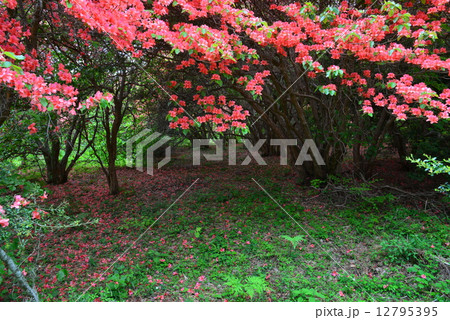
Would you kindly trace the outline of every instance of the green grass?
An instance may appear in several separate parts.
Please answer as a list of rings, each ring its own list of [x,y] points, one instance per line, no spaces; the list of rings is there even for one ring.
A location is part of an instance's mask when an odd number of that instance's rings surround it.
[[[399,206],[390,201],[377,203],[371,201],[353,204],[344,209],[337,209],[319,202],[313,204],[304,200],[310,198],[311,190],[296,187],[274,176],[256,179],[283,207],[284,211],[251,180],[252,175],[237,174],[226,181],[208,174],[200,180],[202,184],[190,191],[155,223],[157,219],[183,191],[176,192],[168,199],[153,197],[150,201],[140,197],[138,190],[129,189],[116,198],[106,198],[100,202],[99,213],[109,215],[105,225],[58,235],[62,253],[52,251],[51,246],[43,255],[39,265],[48,265],[49,275],[37,280],[43,300],[122,301],[357,301],[449,301],[450,285],[448,269],[449,257],[448,223],[443,217],[433,213]],[[123,260],[116,263],[94,287],[90,284],[152,225],[153,226],[128,253]],[[52,286],[44,288],[44,278],[53,279]],[[15,299],[13,291],[9,299]],[[86,258],[76,260],[81,255]]]
[[[203,300],[210,301],[226,299],[236,301],[351,301],[362,300],[366,301],[445,300],[449,293],[449,282],[443,271],[439,261],[448,261],[448,251],[442,242],[449,229],[435,218],[422,212],[393,207],[386,213],[368,212],[361,214],[353,209],[332,212],[322,208],[306,212],[301,204],[277,196],[279,202],[287,204],[285,208],[306,231],[309,235],[260,190],[242,191],[226,186],[227,192],[214,192],[210,190],[193,195],[169,213],[163,228],[151,232],[145,239],[156,241],[164,237],[165,243],[156,250],[147,252],[147,257],[153,261],[151,269],[135,267],[131,274],[119,264],[110,280],[120,277],[122,285],[108,286],[106,291],[95,288],[84,298],[91,299],[99,295],[105,300],[127,299],[124,289],[130,288],[143,299],[151,299],[159,294],[168,293],[171,300]],[[128,221],[123,225],[138,234],[144,231],[158,213],[170,204],[158,203],[150,208],[143,209],[139,220]],[[156,273],[165,281],[164,285],[140,288],[138,279],[145,281],[145,273]],[[192,294],[186,294],[187,288],[194,288],[199,276],[205,276],[207,280]],[[292,244],[285,237],[304,236],[294,250]],[[180,284],[173,275],[174,271],[182,274],[187,282]],[[184,238],[192,248],[186,249],[181,245]],[[276,194],[280,191],[275,188],[270,193]],[[168,268],[169,263],[177,267],[172,269]]]

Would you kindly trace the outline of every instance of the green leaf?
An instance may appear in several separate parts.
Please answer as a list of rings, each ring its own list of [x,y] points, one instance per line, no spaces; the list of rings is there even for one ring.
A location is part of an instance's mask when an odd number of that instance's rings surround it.
[[[101,99],[99,103],[99,106],[102,108],[108,108],[111,102],[109,102],[109,101],[105,99]]]
[[[390,89],[392,89],[396,87],[398,85],[394,82],[388,82],[387,87]]]
[[[3,54],[4,55],[12,59],[17,60],[23,60],[26,58],[22,55],[15,55],[14,53],[6,51],[4,51]]]
[[[12,63],[8,61],[4,61],[0,63],[0,66],[6,68],[8,68],[12,66]]]
[[[47,107],[49,103],[47,99],[45,98],[40,98],[39,100],[41,104],[45,107]]]
[[[23,69],[20,67],[16,65],[12,65],[11,68],[12,69],[18,73],[21,74],[23,74]]]
[[[57,280],[60,281],[61,281],[68,275],[68,271],[65,269],[60,269],[62,270],[58,271],[57,275],[55,276],[57,276]]]

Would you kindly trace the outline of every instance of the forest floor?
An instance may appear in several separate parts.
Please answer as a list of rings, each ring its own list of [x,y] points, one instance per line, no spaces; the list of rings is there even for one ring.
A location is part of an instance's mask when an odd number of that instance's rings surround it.
[[[72,175],[68,183],[58,186],[48,186],[50,201],[56,205],[65,202],[67,212],[72,218],[88,224],[47,233],[39,239],[38,245],[28,244],[21,266],[31,280],[34,276],[41,299],[45,301],[450,301],[449,230],[448,218],[441,200],[426,200],[436,182],[426,178],[419,178],[402,170],[396,160],[384,160],[375,170],[377,182],[368,183],[336,178],[328,187],[314,188],[299,185],[289,169],[274,164],[267,166],[231,166],[211,161],[195,168],[182,156],[177,161],[159,170],[152,176],[127,167],[119,170],[121,193],[117,196],[109,196],[105,180],[100,170],[79,170]],[[3,301],[16,301],[25,298],[11,278],[6,278],[0,286],[0,296]]]

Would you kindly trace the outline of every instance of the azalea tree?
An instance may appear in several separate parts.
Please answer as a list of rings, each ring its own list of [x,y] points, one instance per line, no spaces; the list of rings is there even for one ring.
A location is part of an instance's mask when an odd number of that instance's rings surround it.
[[[95,10],[111,14],[106,19],[116,19],[118,26],[107,29],[108,33],[121,49],[133,51],[136,43],[152,47],[159,39],[170,43],[176,56],[186,56],[177,69],[194,68],[220,86],[227,80],[235,85],[257,116],[269,125],[273,135],[280,138],[316,138],[327,162],[327,168],[311,167],[313,175],[321,175],[334,171],[342,160],[347,146],[354,146],[355,162],[364,162],[363,157],[373,158],[387,133],[395,131],[395,119],[404,120],[409,115],[420,116],[432,123],[448,118],[448,88],[439,92],[422,83],[414,83],[414,78],[403,70],[405,66],[429,72],[448,74],[449,66],[445,45],[447,1],[425,1],[414,7],[412,2],[370,1],[352,3],[345,1],[338,4],[330,1],[308,2],[302,5],[288,1],[220,1],[203,2],[199,1],[155,1],[149,6],[138,1],[117,6],[105,2],[82,11],[77,1],[71,1],[70,10],[78,12],[79,17],[98,30],[103,28],[100,22],[93,19]],[[239,112],[241,106],[212,95],[204,95],[193,94],[193,104],[203,106],[203,114],[195,115],[197,122],[188,115],[192,108],[184,108],[185,101],[170,113],[173,121],[172,127],[189,128],[203,122],[213,122],[217,131],[239,128],[247,115]],[[360,143],[367,121],[360,116],[364,114],[377,116],[369,147]],[[346,140],[341,137],[350,123],[359,133]],[[197,19],[203,24],[195,27],[189,22]],[[371,151],[366,155],[360,153],[365,149]],[[261,97],[266,107],[257,101]]]
[[[46,46],[38,47],[39,41],[43,34],[52,30],[42,30],[43,26],[57,26],[60,22],[56,10],[51,10],[58,3],[45,2],[48,15],[47,23],[41,23],[44,9],[42,1],[2,1],[0,11],[2,22],[2,30],[0,40],[1,65],[0,84],[6,97],[3,101],[13,101],[8,96],[8,89],[14,90],[19,97],[27,100],[31,109],[40,112],[54,112],[61,116],[65,113],[76,114],[76,109],[88,108],[93,106],[105,97],[100,94],[82,100],[78,98],[78,91],[70,85],[77,74],[73,74],[52,55],[51,47],[47,42]],[[3,109],[10,109],[10,104],[4,103]],[[34,21],[31,26],[26,23],[30,20]],[[106,98],[110,100],[112,98],[109,94]],[[2,111],[3,117],[8,111]],[[30,133],[34,133],[34,129],[30,129]],[[24,16],[27,12],[31,16]]]
[[[82,73],[79,79],[85,79],[89,88],[111,93],[112,101],[103,100],[95,110],[91,110],[92,119],[91,124],[92,137],[84,136],[87,141],[108,182],[109,190],[112,195],[119,193],[119,184],[116,165],[125,137],[131,137],[130,132],[124,132],[123,123],[130,120],[132,113],[139,118],[144,113],[143,106],[149,98],[152,102],[156,93],[154,88],[159,86],[153,81],[152,74],[161,67],[152,60],[165,48],[156,47],[146,50],[146,55],[140,59],[138,64],[127,53],[119,50],[101,35],[96,34],[92,39],[94,47],[89,50],[84,51],[83,59],[87,75]]]
[[[39,33],[39,39],[35,41],[32,49],[33,59],[26,54],[22,56],[16,55],[14,50],[4,53],[12,61],[5,61],[4,65],[17,72],[20,77],[31,64],[36,73],[40,72],[44,75],[38,81],[46,79],[54,81],[50,86],[53,92],[59,88],[63,90],[62,95],[71,96],[66,106],[56,104],[38,92],[38,106],[34,106],[31,99],[33,112],[29,113],[29,107],[25,107],[29,99],[20,99],[14,103],[14,107],[9,106],[3,114],[6,122],[9,118],[8,125],[3,127],[2,142],[10,142],[12,149],[42,156],[45,163],[47,183],[59,184],[67,181],[69,173],[77,161],[91,145],[95,137],[96,129],[88,131],[88,125],[99,112],[91,112],[90,109],[100,103],[104,106],[111,99],[112,95],[103,96],[99,91],[102,80],[106,78],[110,69],[99,69],[98,59],[105,59],[98,42],[102,40],[102,35],[97,33],[89,34],[81,22],[64,12],[64,7],[57,2],[46,2],[38,6],[33,2],[19,1],[15,10],[8,10],[11,15],[16,15],[22,22],[35,17],[38,10],[40,22],[35,32]],[[31,137],[22,141],[15,138],[25,130],[29,130]],[[55,95],[56,102],[64,104],[64,97]],[[14,155],[14,150],[7,150],[3,155],[8,156]],[[33,89],[32,85],[26,84],[24,89]],[[26,36],[24,41],[29,41]]]
[[[181,61],[177,69],[181,71],[196,70],[204,77],[210,77],[212,84],[206,87],[197,77],[185,82],[174,82],[170,85],[180,92],[201,88],[193,96],[193,101],[186,110],[191,114],[205,113],[197,116],[196,120],[201,123],[212,121],[217,131],[239,129],[240,122],[226,124],[227,116],[232,115],[232,120],[243,120],[247,116],[233,115],[224,96],[210,94],[228,88],[227,97],[239,95],[240,103],[252,112],[251,129],[260,138],[295,138],[301,141],[314,138],[326,161],[326,168],[312,165],[301,168],[303,174],[322,177],[337,170],[349,148],[353,150],[354,165],[364,173],[386,141],[387,136],[391,138],[401,157],[406,156],[405,143],[400,134],[399,123],[409,115],[420,117],[432,124],[441,119],[448,119],[448,88],[434,87],[436,77],[442,83],[448,74],[447,33],[448,28],[445,18],[448,1],[424,1],[421,5],[413,6],[411,2],[355,2],[351,7],[349,2],[335,3],[328,1],[309,2],[301,6],[287,1],[236,1],[236,6],[251,10],[252,15],[265,18],[257,30],[236,28],[233,35],[238,34],[244,46],[255,49],[255,56],[233,60],[207,61],[202,57],[185,52],[176,54]],[[181,106],[173,109],[169,114],[173,127],[197,126],[182,111],[186,102],[183,98]],[[206,19],[208,28],[203,29],[205,34],[211,34],[210,30],[224,30],[224,20]],[[299,151],[298,145],[290,149],[291,159],[296,159]],[[427,69],[428,80],[422,76]],[[419,81],[414,85],[413,74]],[[169,8],[168,17],[175,9]]]
[[[96,126],[101,127],[102,131],[98,138],[105,140],[105,148],[101,149],[95,142],[92,146],[95,155],[107,179],[110,193],[114,195],[119,193],[119,183],[117,175],[116,164],[118,156],[118,149],[119,135],[121,131],[121,127],[124,120],[130,112],[130,107],[131,97],[134,88],[142,77],[140,67],[128,61],[126,57],[113,48],[102,56],[108,55],[108,65],[100,64],[99,68],[106,67],[110,74],[104,81],[98,81],[98,79],[93,79],[93,83],[100,88],[107,90],[113,93],[113,98],[111,102],[100,105],[98,116],[94,119]]]
[[[9,147],[2,151],[3,156],[14,156],[16,152],[42,156],[45,164],[47,182],[57,184],[66,182],[69,174],[75,163],[86,150],[88,144],[81,142],[81,133],[86,129],[86,110],[102,102],[113,98],[109,95],[104,95],[86,86],[86,79],[80,79],[81,64],[77,61],[88,40],[88,35],[82,32],[82,24],[73,17],[65,15],[63,7],[57,2],[29,1],[8,2],[3,0],[0,10],[3,19],[0,36],[1,48],[0,95],[1,93],[0,125],[7,123],[2,129],[1,141]],[[32,136],[21,140],[16,138],[26,131]]]
[[[305,168],[305,175],[323,176],[336,170],[348,147],[353,147],[356,162],[362,157],[365,147],[357,140],[363,136],[367,121],[360,115],[375,116],[378,121],[371,132],[373,142],[369,149],[377,151],[387,133],[395,129],[395,120],[404,120],[409,116],[422,117],[431,123],[448,118],[450,89],[435,90],[424,82],[417,82],[407,70],[448,75],[450,63],[446,47],[448,0],[425,0],[416,5],[409,1],[315,1],[300,3],[289,1],[173,1],[169,0],[149,1],[74,0],[41,2],[4,0],[2,8],[3,29],[10,33],[1,39],[2,56],[1,83],[29,101],[33,109],[42,112],[76,112],[78,108],[91,108],[107,96],[98,95],[94,98],[80,99],[76,90],[70,85],[71,70],[58,64],[58,75],[66,84],[56,83],[35,65],[46,65],[41,56],[45,48],[33,51],[44,27],[31,23],[41,16],[40,11],[51,13],[50,27],[55,31],[62,27],[56,8],[62,6],[66,12],[89,28],[73,31],[88,40],[91,32],[98,32],[109,38],[117,50],[124,52],[129,60],[139,64],[153,47],[163,45],[167,50],[164,56],[181,60],[176,70],[195,69],[216,86],[229,86],[245,100],[244,106],[223,94],[217,95],[205,88],[199,88],[189,101],[170,95],[176,107],[170,111],[171,128],[188,129],[209,122],[215,131],[246,130],[245,120],[250,116],[265,122],[274,138],[316,139],[326,161],[325,169],[314,164]],[[27,19],[15,19],[22,7],[33,6],[33,15]],[[341,137],[350,126],[358,129],[348,138]],[[294,160],[299,147],[293,146],[289,151]]]
[[[45,181],[50,184],[61,184],[68,181],[69,174],[77,162],[89,148],[92,142],[92,136],[97,132],[88,132],[88,123],[92,120],[92,116],[85,110],[74,115],[69,115],[65,117],[59,117],[53,113],[37,113],[30,110],[18,110],[14,107],[8,119],[0,129],[0,142],[3,146],[0,150],[0,160],[6,162],[10,161],[10,159],[21,159],[22,163],[23,169],[36,167],[40,167],[42,175]],[[31,129],[32,135],[28,134]],[[18,140],[17,137],[24,137]]]

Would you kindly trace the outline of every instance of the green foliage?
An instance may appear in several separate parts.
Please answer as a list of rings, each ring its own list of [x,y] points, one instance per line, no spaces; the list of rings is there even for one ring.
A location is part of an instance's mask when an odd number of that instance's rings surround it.
[[[450,121],[444,119],[444,120],[434,124],[430,124],[421,119],[413,119],[400,126],[399,131],[402,138],[407,142],[411,149],[411,154],[415,157],[413,158],[421,157],[425,154],[441,159],[445,159],[450,157]],[[434,80],[426,78],[424,82],[434,84],[430,87],[436,88],[436,90],[442,90],[442,84]]]
[[[436,157],[432,157],[428,155],[424,155],[426,159],[425,160],[419,159],[415,159],[412,155],[406,159],[411,162],[417,164],[418,167],[424,169],[431,176],[442,174],[450,175],[450,158],[441,161],[436,159]],[[440,186],[435,190],[442,193],[448,195],[450,194],[450,185],[447,181],[444,185]]]
[[[297,290],[293,291],[291,295],[294,300],[298,302],[316,302],[321,300],[319,299],[326,299],[327,297],[316,290],[311,288],[304,288]]]
[[[387,209],[395,201],[396,197],[390,193],[380,194],[375,189],[375,183],[379,181],[375,179],[367,181],[358,182],[349,178],[331,175],[325,180],[315,179],[311,181],[311,186],[316,189],[320,190],[323,194],[332,197],[337,195],[345,198],[351,200],[352,204],[356,204],[359,209],[363,211],[369,211],[373,210],[380,211]]]
[[[363,208],[372,207],[373,210],[377,210],[378,211],[385,207],[390,205],[393,201],[395,201],[396,197],[389,193],[381,195],[374,195],[364,196],[362,197],[363,203],[361,204]]]
[[[69,274],[68,270],[64,268],[61,266],[56,266],[57,270],[58,268],[59,270],[56,275],[58,281],[62,282]]]
[[[229,276],[226,280],[225,285],[230,286],[229,291],[233,297],[248,297],[251,299],[258,295],[262,295],[265,292],[271,290],[268,285],[268,284],[264,278],[255,276],[251,276],[246,278],[242,281],[242,280],[233,276]]]
[[[422,243],[417,237],[411,237],[409,238],[396,238],[383,241],[380,244],[383,253],[388,261],[392,263],[400,263],[404,262],[415,263],[419,260],[419,254],[417,250],[417,246]]]
[[[46,134],[46,130],[42,130],[41,124],[46,124],[49,120],[47,115],[43,113],[37,113],[27,109],[25,111],[21,110],[23,101],[19,100],[16,106],[17,109],[12,110],[8,119],[0,128],[0,158],[1,162],[8,163],[14,159],[21,162],[21,168],[30,168],[32,163],[34,166],[35,155],[39,153],[38,143],[40,138],[45,139]],[[30,135],[27,127],[33,123],[36,123],[36,127],[38,128],[38,134]]]
[[[195,238],[199,238],[201,234],[202,229],[201,227],[197,227],[194,232],[194,234]]]
[[[287,235],[282,235],[280,237],[288,241],[292,244],[294,250],[301,242],[305,241],[305,236],[303,235],[298,235],[294,237],[291,237]]]
[[[390,237],[380,243],[381,249],[381,253],[390,263],[397,264],[413,263],[415,264],[423,262],[431,266],[436,264],[436,259],[437,255],[445,256],[447,255],[444,248],[433,246],[434,241],[422,236],[414,235],[404,236]]]
[[[8,61],[0,61],[0,67],[5,68],[10,68],[20,74],[23,74],[23,69],[19,66]],[[0,48],[0,53],[4,56],[5,56],[14,60],[21,61],[25,59],[25,56],[21,55],[17,55],[12,52],[6,51],[2,49],[4,48]]]
[[[38,199],[45,191],[36,183],[31,183],[17,173],[17,169],[10,165],[0,165],[0,204],[7,213],[2,217],[9,219],[9,226],[5,227],[0,227],[0,244],[11,241],[13,236],[17,235],[23,237],[30,236],[35,228],[32,218],[32,211],[37,210],[40,201]],[[20,194],[25,198],[33,203],[16,209],[10,208],[14,201],[14,195]]]
[[[11,164],[7,163],[0,163],[0,198],[2,195],[18,193],[20,189],[21,194],[26,197],[33,194],[41,194],[44,192],[39,184],[31,182],[27,179],[18,173],[18,168]]]
[[[139,285],[144,281],[148,281],[145,277],[145,273],[147,270],[138,267],[134,269],[130,269],[122,265],[118,264],[112,269],[112,273],[100,281],[95,282],[88,294],[81,297],[77,296],[76,292],[74,292],[74,297],[81,298],[80,301],[92,301],[95,299],[100,299],[100,301],[110,302],[119,301],[126,301],[131,295],[130,290],[134,292],[139,290]]]
[[[172,207],[161,220],[164,224],[155,224],[129,252],[102,278],[98,278],[99,271],[110,265],[130,244],[130,234],[141,235],[169,207],[175,198],[163,198],[149,192],[145,198],[146,189],[96,201],[99,214],[113,216],[109,223],[99,225],[95,232],[65,233],[61,244],[75,252],[83,248],[88,260],[81,274],[66,261],[64,255],[43,255],[39,264],[53,266],[51,277],[56,277],[55,288],[42,288],[42,298],[51,301],[61,299],[88,301],[157,301],[161,299],[173,301],[269,301],[369,301],[373,297],[378,301],[445,301],[449,283],[446,279],[445,266],[448,261],[448,224],[433,213],[392,204],[360,201],[362,196],[371,198],[372,185],[351,184],[351,180],[337,177],[325,183],[344,184],[356,201],[347,203],[345,209],[314,205],[308,201],[310,189],[295,188],[278,182],[270,177],[259,181],[282,206],[309,233],[308,237],[297,236],[301,231],[296,223],[260,190],[240,180],[248,176],[238,175],[234,177],[240,184],[218,183],[209,174],[205,179],[211,187],[187,195]],[[330,254],[349,272],[349,277],[337,267]],[[84,287],[68,285],[73,281],[84,281]],[[20,244],[11,241],[9,252],[16,250]],[[88,180],[80,183],[81,190],[94,182]],[[2,292],[9,299],[16,298],[12,293]],[[387,194],[377,193],[376,197],[381,199]],[[51,248],[45,248],[43,253],[53,252]],[[95,245],[84,248],[79,243]],[[41,288],[43,281],[38,279],[36,283]],[[78,212],[75,218],[86,218]],[[417,266],[417,270],[407,269],[413,265]],[[332,276],[332,271],[337,271],[340,275]],[[88,292],[80,298],[83,291],[88,288]],[[96,273],[96,277],[82,276]],[[97,237],[99,231],[106,237]],[[314,240],[320,242],[321,249],[316,244]]]

